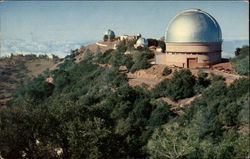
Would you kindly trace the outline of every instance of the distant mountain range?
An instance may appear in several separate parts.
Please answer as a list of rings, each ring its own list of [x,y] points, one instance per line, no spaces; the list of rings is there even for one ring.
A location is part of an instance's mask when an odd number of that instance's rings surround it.
[[[20,39],[16,39],[14,40],[3,40],[1,41],[0,56],[4,56],[17,53],[21,53],[25,54],[29,53],[40,54],[54,54],[60,57],[65,57],[68,53],[69,55],[70,51],[85,45],[85,46],[92,43],[95,43],[95,41],[82,42],[74,41],[55,41],[41,42],[27,41]],[[223,42],[222,51],[223,49],[222,57],[226,58],[230,58],[234,57],[234,52],[237,47],[242,47],[243,45],[247,45],[249,44],[249,40],[226,40]]]

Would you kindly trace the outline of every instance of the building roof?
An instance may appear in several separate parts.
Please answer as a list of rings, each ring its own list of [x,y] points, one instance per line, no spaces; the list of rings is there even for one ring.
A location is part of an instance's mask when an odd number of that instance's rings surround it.
[[[144,45],[144,46],[148,46],[148,40],[146,39],[141,37],[141,38],[138,39],[136,43],[137,46]]]
[[[108,32],[107,30],[104,34],[110,36],[115,36],[115,35],[114,31],[113,31],[109,29],[108,28]]]
[[[220,27],[217,21],[209,14],[199,9],[189,9],[191,10],[186,10],[176,15],[172,20],[168,26],[167,29],[165,36],[166,42],[174,43],[183,42],[222,42],[222,35]]]

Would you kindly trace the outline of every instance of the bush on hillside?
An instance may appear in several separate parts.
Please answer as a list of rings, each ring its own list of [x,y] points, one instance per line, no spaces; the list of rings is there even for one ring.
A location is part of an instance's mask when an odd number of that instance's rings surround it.
[[[137,71],[137,70],[149,68],[151,66],[148,61],[145,57],[143,57],[135,61],[133,65],[132,66],[129,71],[133,73]]]
[[[66,70],[73,66],[75,63],[73,59],[65,59],[63,63],[62,63],[57,66],[59,69]]]
[[[246,56],[246,57],[240,60],[235,63],[233,69],[234,67],[235,71],[241,75],[249,75],[249,56]]]
[[[172,72],[172,70],[167,66],[166,66],[163,71],[162,74],[164,76],[170,75]]]
[[[104,35],[103,40],[103,41],[107,41],[108,39],[108,35]]]
[[[248,79],[239,79],[228,87],[222,79],[215,80],[208,86],[208,76],[200,71],[196,79],[189,70],[184,69],[173,73],[172,78],[166,79],[160,83],[152,91],[140,86],[134,87],[129,86],[126,74],[121,73],[115,69],[99,66],[92,55],[66,69],[59,69],[46,73],[54,76],[54,84],[44,83],[44,75],[18,88],[17,93],[6,107],[0,107],[0,136],[1,140],[0,149],[2,158],[23,158],[24,153],[26,158],[154,158],[184,158],[188,159],[199,158],[247,158],[248,154],[249,129],[243,129],[249,124],[248,103],[249,94],[248,89],[249,83]],[[189,107],[181,108],[182,114],[178,115],[176,110],[172,110],[170,105],[155,98],[164,96],[176,100],[194,95],[196,85],[203,86],[202,95],[194,100]],[[131,67],[143,61],[147,62],[148,56],[137,50],[135,55],[125,55],[121,52],[111,51],[103,56],[107,61],[115,64],[127,63],[126,58],[130,58],[132,62]],[[61,148],[62,154],[57,154],[54,150]]]
[[[147,39],[148,43],[148,47],[153,46],[158,46],[158,41],[155,39],[149,39],[151,38]]]
[[[151,65],[148,61],[148,59],[152,57],[151,53],[146,51],[144,52],[137,51],[133,53],[132,58],[134,64],[131,67],[129,71],[133,73],[134,72],[141,69],[145,69],[150,67]]]
[[[163,97],[168,97],[174,101],[185,98],[190,97],[194,95],[194,90],[195,82],[196,82],[195,78],[190,71],[191,70],[186,69],[182,69],[184,70],[176,71],[173,73],[173,77],[170,79],[166,79],[159,83],[152,91],[153,91],[152,96],[156,97],[154,98]]]
[[[29,99],[39,103],[40,102],[45,99],[52,95],[55,87],[55,85],[50,83],[45,82],[45,80],[43,76],[39,76],[32,81],[28,83],[28,84],[24,86],[19,88],[19,90],[17,90],[14,96],[16,99],[29,98]]]
[[[211,83],[213,83],[219,81],[225,81],[225,78],[223,76],[219,75],[215,75],[211,73],[211,75],[210,79]]]
[[[197,95],[197,93],[202,93],[203,90],[209,86],[211,82],[209,78],[208,80],[208,74],[204,72],[199,71],[197,75],[196,82],[194,87],[194,91]]]
[[[249,75],[249,46],[247,45],[241,48],[237,48],[235,52],[236,56],[235,58],[231,59],[231,61],[233,65],[234,70],[241,75]]]
[[[161,47],[162,51],[164,52],[166,49],[166,45],[164,41],[158,40],[158,46]]]

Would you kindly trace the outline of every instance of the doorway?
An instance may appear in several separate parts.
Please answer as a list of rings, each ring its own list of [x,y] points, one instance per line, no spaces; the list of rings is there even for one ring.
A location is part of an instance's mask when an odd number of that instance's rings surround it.
[[[197,66],[197,65],[198,61],[197,63],[198,59],[196,58],[187,58],[187,68],[196,68]]]

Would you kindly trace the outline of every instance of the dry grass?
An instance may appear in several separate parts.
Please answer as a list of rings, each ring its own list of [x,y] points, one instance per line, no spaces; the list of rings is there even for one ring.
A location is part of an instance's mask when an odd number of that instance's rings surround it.
[[[31,57],[33,58],[22,56],[14,56],[12,57],[4,58],[0,58],[0,97],[1,97],[0,101],[0,105],[4,105],[11,97],[11,95],[15,90],[17,86],[23,83],[28,80],[33,78],[44,72],[45,70],[51,68],[57,62],[51,59],[45,58]]]
[[[76,59],[76,61],[74,62],[78,63],[83,59],[85,54],[87,51],[88,50],[92,52],[93,54],[97,54],[96,53],[99,48],[102,53],[103,53],[108,50],[111,49],[113,49],[114,45],[119,43],[119,41],[108,42],[101,41],[97,42],[98,43],[88,45],[80,49],[81,54],[75,57]],[[101,46],[101,45],[107,45],[105,46]],[[99,45],[97,44],[102,44],[100,45]]]

